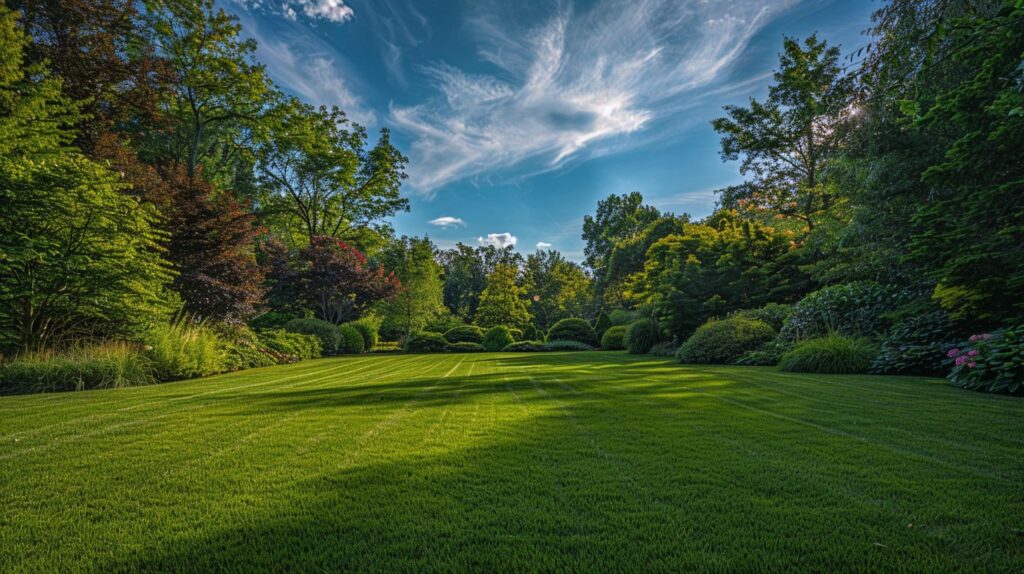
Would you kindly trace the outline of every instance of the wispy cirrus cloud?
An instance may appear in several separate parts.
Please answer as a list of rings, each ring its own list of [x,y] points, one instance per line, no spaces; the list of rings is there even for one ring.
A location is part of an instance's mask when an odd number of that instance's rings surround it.
[[[795,0],[729,0],[710,2],[703,0],[641,0],[629,3],[607,0],[582,11],[559,3],[541,24],[526,28],[516,27],[516,4],[482,4],[468,26],[477,38],[477,54],[494,72],[471,73],[440,62],[422,70],[436,88],[436,97],[415,106],[390,106],[390,121],[412,138],[410,172],[415,189],[428,196],[445,184],[533,161],[539,170],[556,169],[575,158],[596,156],[621,146],[621,138],[641,131],[687,106],[687,96],[713,87],[759,29]]]
[[[465,227],[466,223],[461,218],[450,216],[442,216],[429,221],[428,224],[440,227],[444,229],[455,227]]]

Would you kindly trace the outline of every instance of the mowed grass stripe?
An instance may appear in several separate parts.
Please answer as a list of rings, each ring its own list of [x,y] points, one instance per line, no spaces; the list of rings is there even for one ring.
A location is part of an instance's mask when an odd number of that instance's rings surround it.
[[[1015,484],[977,474],[978,468],[1005,477],[1019,471],[1024,449],[1004,440],[989,455],[988,443],[1024,422],[1024,405],[920,381],[880,379],[917,394],[898,399],[907,409],[877,408],[871,385],[831,384],[831,377],[794,377],[756,368],[696,368],[620,353],[492,354],[370,357],[380,368],[322,374],[268,386],[204,395],[168,406],[203,405],[147,425],[131,426],[0,464],[0,571],[277,570],[461,571],[814,570],[1018,571],[1024,560],[1018,537],[1024,505]],[[959,465],[955,467],[892,450],[884,445],[910,448]],[[882,445],[806,426],[806,421],[881,441]],[[211,391],[195,380],[164,396]],[[956,442],[956,426],[964,427],[963,448],[939,449],[944,442]],[[228,376],[227,386],[246,384],[240,373]],[[963,395],[963,408],[948,404]]]

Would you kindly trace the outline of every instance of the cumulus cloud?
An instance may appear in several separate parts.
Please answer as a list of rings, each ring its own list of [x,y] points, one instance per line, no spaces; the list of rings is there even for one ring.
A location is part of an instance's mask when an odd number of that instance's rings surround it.
[[[449,216],[442,216],[429,221],[428,222],[429,224],[443,228],[458,227],[463,227],[467,224],[461,218]]]
[[[574,158],[606,154],[622,137],[639,132],[687,104],[688,94],[717,80],[764,24],[793,0],[639,0],[635,3],[605,0],[582,12],[560,3],[540,25],[526,30],[514,27],[516,4],[485,4],[468,28],[478,36],[478,56],[498,70],[492,74],[473,74],[440,62],[422,70],[437,88],[436,97],[416,106],[391,106],[390,120],[412,138],[410,174],[414,187],[426,196],[447,183],[514,166],[528,160],[537,162],[540,170],[556,169]]]
[[[502,233],[491,233],[484,237],[477,237],[477,243],[481,246],[492,246],[500,248],[515,246],[518,240],[517,237],[507,232]]]
[[[553,244],[546,242],[538,242],[535,247],[539,250],[546,250],[551,248]]]

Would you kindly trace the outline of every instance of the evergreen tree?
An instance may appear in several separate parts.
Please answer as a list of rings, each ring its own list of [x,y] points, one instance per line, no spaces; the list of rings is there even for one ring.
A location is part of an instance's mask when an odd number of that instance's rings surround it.
[[[481,327],[491,327],[499,325],[514,327],[522,327],[529,323],[532,318],[525,299],[525,290],[517,284],[518,272],[517,267],[502,264],[497,266],[487,277],[487,284],[480,297],[480,301],[475,315],[474,322]]]

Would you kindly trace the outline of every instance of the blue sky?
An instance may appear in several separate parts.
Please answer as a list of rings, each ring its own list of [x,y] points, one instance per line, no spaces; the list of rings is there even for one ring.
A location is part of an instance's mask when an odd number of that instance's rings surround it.
[[[595,2],[452,0],[221,0],[221,6],[239,17],[247,34],[259,42],[258,57],[278,86],[313,104],[336,104],[374,133],[382,127],[391,128],[394,142],[411,158],[403,193],[411,199],[411,211],[393,219],[399,234],[428,235],[444,249],[460,241],[468,244],[513,242],[521,253],[550,245],[575,260],[582,259],[581,220],[608,194],[638,191],[662,210],[702,217],[714,209],[714,190],[741,181],[736,163],[723,164],[718,155],[718,138],[709,125],[724,105],[764,97],[784,34],[801,38],[815,32],[850,53],[867,43],[862,33],[879,3],[867,0],[626,0]]]

